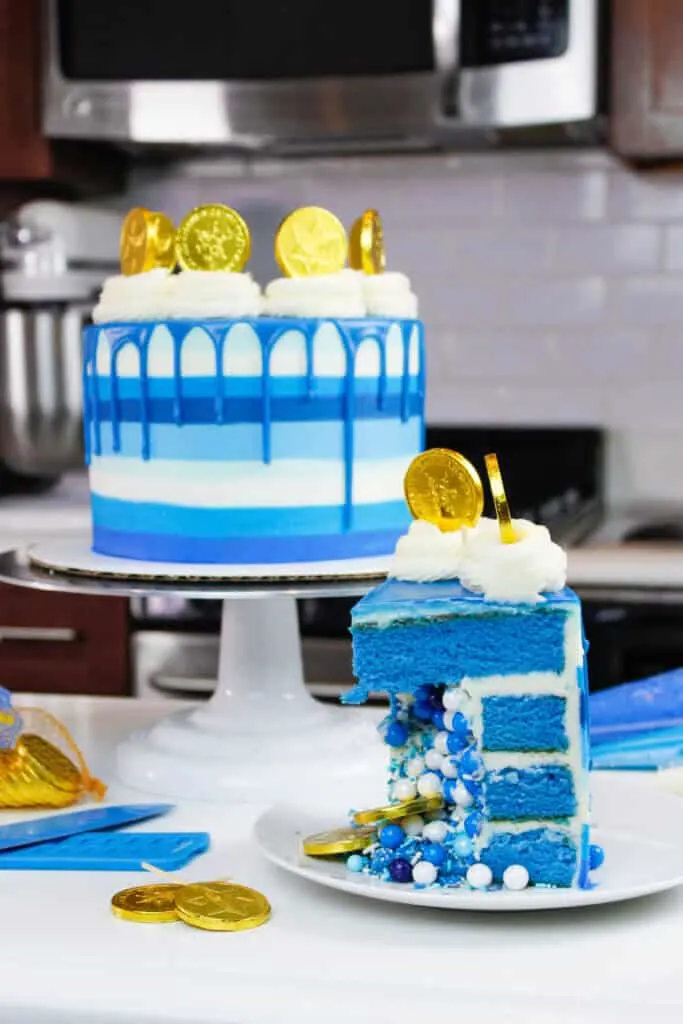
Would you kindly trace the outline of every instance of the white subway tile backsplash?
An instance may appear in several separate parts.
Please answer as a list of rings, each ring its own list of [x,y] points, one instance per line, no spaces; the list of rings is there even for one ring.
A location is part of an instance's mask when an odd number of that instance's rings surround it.
[[[602,223],[588,226],[568,224],[555,229],[552,234],[551,265],[557,273],[569,274],[602,273],[606,275],[624,273],[656,270],[661,262],[661,230],[655,225],[637,224],[615,225]]]
[[[601,221],[606,217],[608,190],[607,173],[603,170],[577,169],[573,172],[565,172],[533,170],[527,173],[511,173],[506,176],[503,187],[503,204],[505,220],[517,223],[528,224],[546,224]]]
[[[488,383],[476,385],[464,381],[447,389],[435,383],[427,392],[427,415],[431,422],[480,425],[600,425],[603,416],[601,391],[591,388],[567,389],[558,384],[554,387],[529,386],[492,379]]]
[[[626,276],[610,280],[607,285],[607,304],[608,316],[611,323],[628,323],[638,326],[653,326],[671,324],[683,324],[683,274],[661,274],[644,276]]]
[[[658,171],[637,173],[616,166],[608,178],[609,187],[608,213],[611,219],[620,221],[637,220],[649,222],[665,222],[683,220],[683,189],[680,173]]]
[[[542,274],[550,269],[551,230],[545,227],[513,230],[489,226],[450,226],[438,232],[426,225],[412,230],[392,230],[388,225],[385,233],[388,253],[392,267],[404,269],[412,275],[425,261],[425,254],[429,254],[431,261],[430,270],[441,279],[446,274],[456,273],[466,278],[494,281],[499,275]]]
[[[672,226],[664,229],[663,247],[664,249],[663,255],[664,265],[665,269],[678,270],[683,270],[683,226]]]
[[[523,328],[547,328],[596,323],[603,313],[607,283],[598,276],[569,279],[547,277],[540,279],[530,274],[526,277],[502,277],[488,281],[444,276],[432,282],[423,298],[421,309],[428,324],[474,328],[502,328],[520,331],[516,343],[524,345]]]

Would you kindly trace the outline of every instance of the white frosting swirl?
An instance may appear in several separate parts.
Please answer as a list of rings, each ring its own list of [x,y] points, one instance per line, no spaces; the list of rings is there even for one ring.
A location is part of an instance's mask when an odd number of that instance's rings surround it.
[[[519,539],[514,544],[502,544],[496,520],[482,518],[474,529],[465,528],[457,534],[442,533],[432,524],[417,521],[412,524],[408,532],[398,543],[389,575],[399,579],[424,582],[458,577],[465,588],[482,593],[488,600],[523,602],[535,602],[542,600],[541,593],[561,590],[566,583],[567,563],[566,553],[553,542],[547,529],[525,520],[514,520],[513,524]]]
[[[166,318],[233,318],[259,315],[263,305],[261,289],[250,273],[184,270],[172,276],[169,283],[165,311]]]
[[[171,277],[167,269],[157,268],[144,273],[112,276],[105,280],[98,303],[93,312],[92,316],[95,323],[162,319],[166,316],[168,288]]]
[[[361,279],[362,275],[352,270],[343,270],[335,274],[306,277],[277,278],[268,284],[265,290],[264,314],[274,316],[315,317],[362,317],[366,315],[366,308]]]
[[[418,315],[418,298],[412,290],[409,278],[404,274],[396,272],[386,272],[381,274],[371,275],[363,275],[363,290],[367,314],[371,316],[393,317],[411,319],[416,319]]]

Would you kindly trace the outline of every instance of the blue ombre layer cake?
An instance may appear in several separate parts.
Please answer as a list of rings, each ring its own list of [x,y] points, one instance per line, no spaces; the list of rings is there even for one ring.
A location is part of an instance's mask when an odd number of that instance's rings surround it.
[[[409,519],[402,497],[405,468],[424,443],[424,347],[421,321],[380,317],[332,318],[255,316],[233,319],[181,319],[99,323],[85,329],[85,435],[92,499],[93,549],[103,554],[143,560],[184,563],[276,564],[363,558],[390,554]]]
[[[345,700],[362,703],[373,693],[389,694],[392,709],[381,731],[391,750],[388,791],[393,802],[434,795],[443,799],[443,809],[424,819],[417,816],[380,830],[379,842],[365,853],[364,869],[387,878],[424,884],[522,887],[527,884],[586,887],[601,854],[589,844],[589,758],[587,684],[580,600],[566,587],[544,591],[563,555],[537,527],[516,521],[520,536],[519,549],[511,553],[484,520],[481,536],[440,542],[435,551],[451,543],[452,566],[459,559],[474,591],[453,578],[424,582],[391,578],[363,598],[352,611],[354,670],[358,683]],[[414,524],[415,532],[409,570],[418,573],[425,550],[425,524]],[[529,595],[514,600],[480,592],[485,582],[500,591],[517,587]]]

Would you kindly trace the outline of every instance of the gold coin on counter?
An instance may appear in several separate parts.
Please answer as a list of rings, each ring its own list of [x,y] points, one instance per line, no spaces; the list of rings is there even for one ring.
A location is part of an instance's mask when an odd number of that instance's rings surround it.
[[[111,908],[114,915],[118,918],[139,923],[169,923],[179,920],[175,904],[175,896],[184,886],[179,883],[154,883],[129,888],[119,891],[112,897]]]
[[[343,269],[347,259],[348,243],[345,229],[336,216],[324,208],[311,206],[298,209],[289,214],[280,224],[275,237],[275,257],[284,274],[290,277],[306,277],[333,274]]]
[[[429,521],[445,532],[455,531],[465,526],[474,527],[482,515],[484,500],[482,482],[474,466],[460,453],[442,448],[433,448],[419,455],[412,461],[405,475],[404,488],[407,504],[414,518]]]
[[[443,798],[438,794],[422,797],[416,797],[410,800],[362,811],[354,812],[353,821],[360,825],[376,824],[382,821],[399,821],[409,816],[433,812],[442,808],[444,803]]]
[[[302,843],[303,853],[309,856],[328,856],[356,852],[364,849],[376,839],[376,829],[372,827],[355,828],[351,827],[344,827],[308,836]]]
[[[350,233],[349,242],[349,262],[352,269],[361,270],[367,274],[381,274],[385,268],[385,253],[381,218],[376,210],[368,209],[353,223]]]
[[[517,535],[512,523],[512,519],[509,506],[497,457],[495,454],[486,454],[485,463],[502,542],[506,544],[515,543],[518,539]]]
[[[71,760],[55,746],[40,736],[28,733],[20,735],[15,748],[18,762],[25,770],[34,774],[41,782],[73,796],[81,790],[83,785],[81,773]]]
[[[270,904],[264,895],[245,886],[217,881],[183,885],[175,895],[175,906],[178,917],[186,924],[201,929],[215,931],[239,931],[258,927],[267,921],[271,912]]]
[[[128,276],[143,273],[159,267],[171,269],[175,264],[175,225],[164,213],[153,212],[141,207],[136,207],[129,211],[123,222],[120,240],[120,260],[122,273]]]
[[[179,264],[186,270],[240,272],[248,261],[251,249],[251,237],[247,224],[238,212],[222,204],[210,204],[195,208],[185,216],[178,228],[175,248]]]

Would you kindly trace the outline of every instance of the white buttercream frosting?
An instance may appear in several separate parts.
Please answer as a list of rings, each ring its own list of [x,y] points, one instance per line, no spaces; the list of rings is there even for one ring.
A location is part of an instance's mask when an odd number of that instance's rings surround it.
[[[250,273],[184,270],[170,278],[167,295],[166,314],[167,318],[232,318],[257,316],[261,313],[263,305],[261,289]]]
[[[443,533],[433,524],[417,521],[412,524],[407,534],[399,540],[389,575],[395,578],[422,582],[458,578],[466,589],[481,593],[489,600],[528,602],[539,601],[543,592],[562,590],[566,582],[567,561],[565,552],[553,542],[547,529],[525,520],[514,520],[513,525],[518,537],[517,543],[503,544],[496,519],[482,518],[474,529],[465,528],[457,533]]]
[[[386,272],[381,274],[371,275],[363,275],[362,279],[363,293],[365,301],[367,314],[373,316],[393,317],[411,319],[415,319],[418,315],[418,298],[412,290],[409,278],[404,274],[396,272]]]
[[[107,278],[104,283],[98,303],[93,312],[93,321],[97,323],[120,321],[130,321],[163,319],[166,315],[168,299],[168,288],[171,277],[167,269],[158,268],[144,273],[128,275],[118,275]]]
[[[352,270],[343,270],[335,274],[306,277],[284,277],[275,279],[268,284],[265,290],[264,314],[276,316],[311,317],[362,317],[367,315],[362,283],[362,275]]]

